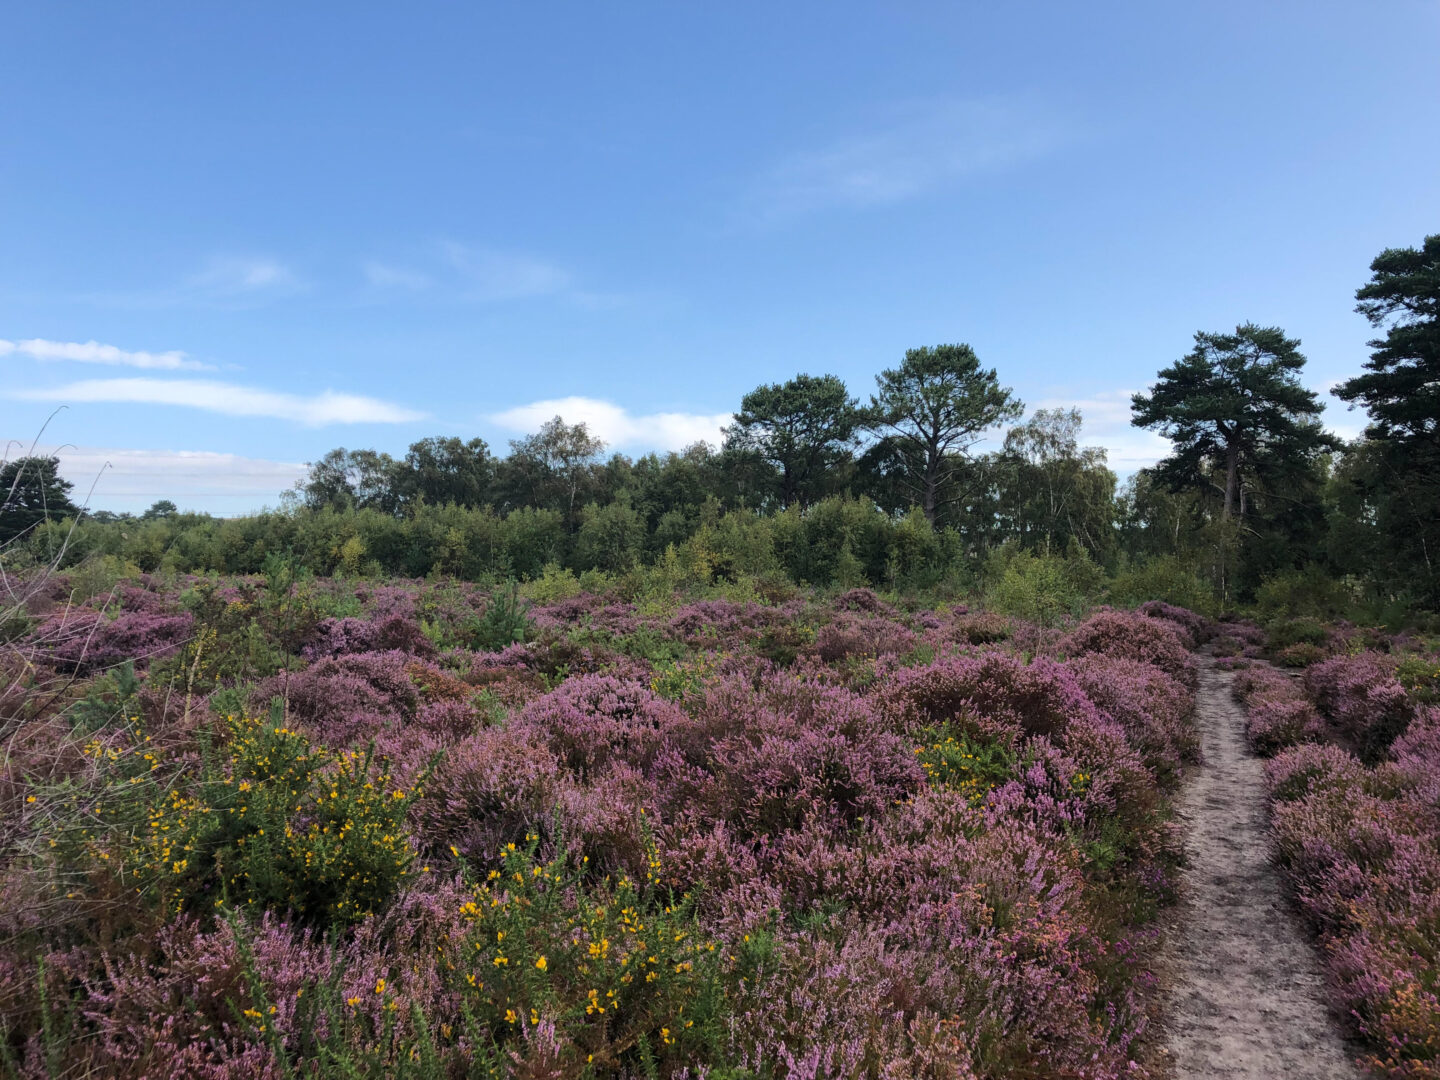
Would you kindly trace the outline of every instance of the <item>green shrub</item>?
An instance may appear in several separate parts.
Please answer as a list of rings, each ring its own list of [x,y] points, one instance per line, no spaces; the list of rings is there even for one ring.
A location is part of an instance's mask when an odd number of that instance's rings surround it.
[[[1268,645],[1272,652],[1277,654],[1290,646],[1298,644],[1306,644],[1314,646],[1323,646],[1327,639],[1325,628],[1318,619],[1311,617],[1299,617],[1273,623],[1268,628]]]
[[[555,858],[543,863],[536,858],[537,840],[532,837],[528,851],[511,844],[501,853],[502,867],[491,871],[461,910],[469,928],[455,955],[455,978],[472,1022],[469,1034],[481,1056],[503,1074],[509,1048],[523,1042],[525,1029],[545,1020],[555,1023],[560,1054],[554,1075],[586,1075],[617,1070],[633,1076],[667,1074],[680,1062],[717,1062],[725,1043],[722,955],[716,944],[700,935],[688,898],[672,897],[661,881],[663,870],[652,846],[644,886],[625,876],[587,885],[583,861],[568,858],[562,845]]]
[[[1399,681],[1405,688],[1412,702],[1418,705],[1429,705],[1440,702],[1440,662],[1434,658],[1415,654],[1411,654],[1404,657],[1399,663],[1396,674]]]
[[[1257,615],[1262,622],[1278,621],[1285,618],[1304,617],[1320,620],[1352,615],[1358,599],[1350,583],[1336,577],[1319,566],[1312,565],[1302,570],[1285,571],[1265,578],[1256,589],[1255,600]]]
[[[540,577],[526,583],[522,588],[523,594],[532,601],[539,604],[550,604],[574,597],[581,592],[580,583],[573,571],[562,567],[557,563],[550,563],[545,566]]]
[[[1043,627],[1053,626],[1067,616],[1079,616],[1084,612],[1101,584],[1103,572],[1076,544],[1066,556],[1038,555],[1008,547],[1000,549],[990,558],[986,577],[992,582],[986,596],[989,606],[1000,613],[1034,622]]]
[[[120,718],[135,715],[136,699],[141,683],[135,672],[133,660],[127,660],[89,683],[84,697],[69,707],[68,714],[74,729],[77,733],[89,734]]]
[[[478,651],[500,651],[512,644],[525,641],[533,630],[533,625],[519,597],[518,586],[512,585],[509,590],[499,589],[492,593],[488,604],[482,617],[474,623],[470,633],[470,647]]]
[[[1177,557],[1152,558],[1142,565],[1129,567],[1116,575],[1109,588],[1108,595],[1111,602],[1120,607],[1135,607],[1152,600],[1158,600],[1205,614],[1213,614],[1215,607],[1214,591],[1187,562]]]
[[[412,855],[405,829],[405,811],[420,789],[395,787],[389,775],[374,768],[371,751],[332,753],[312,745],[306,737],[286,727],[278,700],[268,719],[232,718],[222,761],[207,760],[198,783],[155,793],[139,843],[141,868],[175,908],[205,913],[226,902],[292,912],[302,920],[324,926],[348,925],[379,911],[409,874]]]
[[[1326,655],[1325,651],[1317,645],[1307,642],[1298,642],[1277,651],[1274,657],[1276,663],[1284,667],[1299,668],[1305,668],[1320,662]]]
[[[794,663],[801,650],[814,643],[816,635],[812,627],[798,624],[786,623],[767,628],[761,635],[755,648],[757,654],[780,666],[788,666]]]

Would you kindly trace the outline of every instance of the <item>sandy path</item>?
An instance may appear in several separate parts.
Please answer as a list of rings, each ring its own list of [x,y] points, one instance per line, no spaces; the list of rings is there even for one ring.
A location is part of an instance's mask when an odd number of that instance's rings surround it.
[[[1177,808],[1186,831],[1188,865],[1182,876],[1182,900],[1175,913],[1167,966],[1171,989],[1167,1050],[1177,1078],[1356,1078],[1362,1075],[1351,1063],[1353,1057],[1324,1005],[1321,973],[1313,947],[1281,891],[1279,875],[1269,863],[1262,761],[1250,754],[1244,740],[1244,710],[1231,698],[1231,675],[1215,669],[1208,657],[1200,657],[1201,680],[1196,719],[1202,738],[1204,763],[1190,778]]]

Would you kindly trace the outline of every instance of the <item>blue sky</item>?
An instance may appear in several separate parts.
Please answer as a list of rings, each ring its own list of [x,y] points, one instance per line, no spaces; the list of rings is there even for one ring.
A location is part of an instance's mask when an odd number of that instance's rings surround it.
[[[93,505],[135,510],[166,494],[184,506],[234,513],[273,502],[302,464],[338,444],[399,452],[425,434],[482,435],[496,450],[559,410],[632,454],[713,434],[748,389],[804,371],[838,373],[862,396],[908,346],[966,340],[1029,405],[1077,404],[1122,473],[1152,460],[1163,443],[1126,427],[1127,395],[1188,349],[1192,332],[1254,320],[1300,336],[1316,389],[1358,370],[1371,332],[1352,304],[1373,255],[1440,230],[1440,2],[1349,3],[831,3],[776,4],[10,4],[0,18],[0,438],[30,440],[56,404],[69,404],[43,436],[83,490],[106,460]],[[1336,404],[1326,419],[1348,435],[1362,420]]]

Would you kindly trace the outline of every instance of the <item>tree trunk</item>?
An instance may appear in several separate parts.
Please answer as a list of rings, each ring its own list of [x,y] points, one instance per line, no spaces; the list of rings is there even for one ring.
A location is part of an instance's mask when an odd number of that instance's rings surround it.
[[[1228,443],[1226,468],[1227,472],[1224,502],[1222,516],[1224,520],[1228,520],[1232,517],[1236,504],[1239,486],[1239,442],[1233,439]]]
[[[935,527],[938,502],[938,494],[943,463],[943,459],[935,438],[932,436],[927,447],[923,494],[922,499],[922,510],[930,525]]]

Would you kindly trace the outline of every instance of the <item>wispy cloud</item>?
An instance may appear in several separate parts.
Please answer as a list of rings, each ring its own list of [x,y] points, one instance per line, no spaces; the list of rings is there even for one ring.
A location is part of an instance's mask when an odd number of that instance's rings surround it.
[[[405,267],[397,266],[375,260],[367,260],[362,265],[362,271],[368,283],[377,289],[399,289],[411,291],[419,291],[431,287],[434,283],[430,275]]]
[[[0,356],[17,352],[45,362],[66,361],[147,369],[174,370],[215,370],[214,366],[190,359],[184,351],[172,350],[163,352],[131,351],[92,340],[84,343],[51,341],[39,338],[16,341],[0,340]]]
[[[293,421],[308,426],[359,423],[402,423],[426,418],[425,413],[369,397],[326,391],[317,395],[305,396],[209,380],[174,380],[147,378],[119,378],[80,381],[59,387],[14,391],[7,395],[15,399],[99,403],[154,404],[188,407],[232,416],[272,418]]]
[[[764,218],[781,218],[830,209],[876,207],[917,197],[977,173],[1010,167],[1051,152],[1073,137],[1073,129],[1036,103],[1024,100],[960,100],[948,98],[910,103],[892,108],[866,128],[846,134],[829,143],[788,155],[758,179],[749,195],[750,208]]]
[[[141,510],[160,498],[172,499],[183,509],[210,509],[225,513],[238,513],[276,502],[281,493],[306,474],[306,465],[218,452],[65,446],[37,449],[43,455],[55,454],[60,460],[60,474],[75,484],[77,492],[87,492],[95,481],[91,507],[118,510]]]
[[[169,284],[122,290],[100,290],[79,294],[75,299],[106,307],[137,310],[193,307],[229,310],[253,308],[306,291],[310,286],[291,267],[271,256],[215,255],[206,260],[194,271]]]
[[[219,298],[293,292],[303,286],[296,274],[287,266],[272,258],[266,257],[215,256],[210,259],[202,269],[188,280],[187,287],[197,292]]]
[[[733,420],[733,414],[704,414],[677,412],[634,414],[622,407],[606,401],[580,396],[538,401],[490,415],[488,419],[505,429],[520,433],[534,433],[546,422],[558,415],[571,424],[584,422],[590,432],[613,446],[632,446],[665,450],[678,450],[700,441],[718,444],[722,438],[721,428]]]
[[[546,260],[527,254],[472,247],[448,241],[443,246],[445,261],[458,277],[461,289],[471,299],[488,302],[509,300],[563,293],[571,290],[572,278],[568,271]]]
[[[399,261],[369,258],[360,264],[361,273],[374,294],[409,295],[425,294],[433,301],[481,304],[493,304],[539,298],[556,298],[588,307],[611,307],[622,298],[582,288],[569,268],[543,255],[445,240]]]

